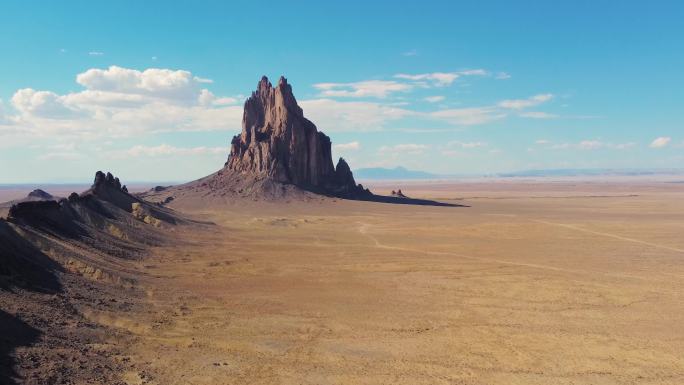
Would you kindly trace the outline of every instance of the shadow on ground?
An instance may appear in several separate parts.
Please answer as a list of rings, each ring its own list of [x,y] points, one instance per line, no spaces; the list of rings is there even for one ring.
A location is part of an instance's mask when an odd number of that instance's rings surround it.
[[[4,221],[0,219],[0,295],[23,291],[47,294],[55,294],[63,289],[55,272],[62,270],[59,265],[29,242],[15,232],[15,230]],[[18,363],[14,355],[16,347],[33,345],[39,338],[42,332],[20,319],[21,315],[13,315],[0,308],[0,384],[12,385],[21,383],[15,370]]]
[[[386,196],[378,195],[373,195],[369,197],[364,197],[357,200],[373,202],[392,204],[414,205],[425,206],[455,207],[468,207],[470,206],[451,203],[448,203],[430,200],[401,197]]]
[[[20,346],[28,346],[37,341],[40,335],[39,331],[16,317],[0,309],[0,329],[2,332],[0,335],[0,383],[10,385],[19,385],[17,374],[14,369],[17,363],[13,355],[16,348]]]

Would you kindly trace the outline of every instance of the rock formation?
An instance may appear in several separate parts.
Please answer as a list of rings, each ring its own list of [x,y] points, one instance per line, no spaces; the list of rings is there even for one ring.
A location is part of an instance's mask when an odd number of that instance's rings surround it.
[[[33,198],[39,200],[51,200],[55,198],[50,194],[40,189],[35,189],[29,193],[27,197],[29,198]]]
[[[333,167],[330,138],[318,130],[314,124],[304,117],[303,111],[298,105],[291,88],[284,77],[280,78],[275,88],[264,75],[258,84],[257,90],[245,101],[241,134],[234,137],[231,142],[231,151],[225,169],[250,177],[266,177],[280,183],[291,184],[309,190],[338,196],[354,198],[370,195],[370,192],[355,183],[351,170],[343,159],[339,160],[337,167]]]
[[[408,198],[402,193],[401,189],[400,189],[396,191],[392,190],[391,195],[391,196],[395,197],[404,198]]]

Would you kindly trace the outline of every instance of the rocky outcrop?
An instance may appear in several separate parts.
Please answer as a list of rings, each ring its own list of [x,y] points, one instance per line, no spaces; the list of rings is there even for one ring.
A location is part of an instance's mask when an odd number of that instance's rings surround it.
[[[118,190],[122,192],[127,192],[127,188],[126,190],[124,185],[123,187],[118,177],[114,177],[110,172],[104,173],[101,171],[97,171],[94,180],[94,182],[91,188],[94,191],[102,191],[108,189],[114,189]]]
[[[27,197],[32,198],[38,200],[53,200],[54,198],[52,195],[40,189],[35,189],[29,193]]]
[[[231,152],[225,168],[248,177],[265,177],[281,183],[290,184],[309,190],[347,197],[356,197],[371,195],[369,191],[356,184],[349,166],[344,160],[340,159],[336,167],[333,167],[330,138],[318,130],[314,124],[304,117],[303,111],[299,106],[286,79],[282,76],[275,88],[264,75],[258,84],[257,90],[245,101],[241,134],[234,137],[231,142]]]
[[[391,195],[391,196],[395,197],[404,198],[408,198],[402,193],[401,189],[400,189],[396,191],[392,190]]]

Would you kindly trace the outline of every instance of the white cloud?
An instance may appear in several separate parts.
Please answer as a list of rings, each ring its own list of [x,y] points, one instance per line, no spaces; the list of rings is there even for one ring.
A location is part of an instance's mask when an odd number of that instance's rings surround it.
[[[417,56],[418,54],[417,50],[415,49],[411,49],[411,50],[403,52],[402,55],[405,56],[409,57],[410,56]]]
[[[484,147],[488,146],[488,144],[484,142],[466,142],[456,141],[452,141],[447,143],[448,148],[449,147],[456,147],[466,149],[468,149]]]
[[[383,129],[387,123],[401,119],[405,117],[415,115],[415,112],[400,108],[383,104],[368,102],[342,102],[330,99],[314,99],[300,101],[299,105],[303,108],[305,116],[316,124],[319,129],[326,132],[345,131],[375,131]]]
[[[229,151],[228,147],[177,147],[166,144],[162,144],[157,146],[150,146],[136,145],[125,151],[122,153],[130,157],[153,157],[176,156],[208,155],[221,154],[228,155]],[[113,155],[123,155],[116,153]]]
[[[210,91],[206,89],[202,89],[198,98],[198,102],[200,105],[207,106],[213,105],[214,106],[222,106],[235,104],[238,100],[236,98],[226,97],[218,98]]]
[[[103,52],[97,51],[91,51],[87,53],[89,54],[87,55],[94,56],[103,56],[104,54]]]
[[[423,153],[431,147],[424,144],[418,144],[410,143],[408,144],[399,144],[392,146],[384,146],[380,147],[378,151],[382,154],[399,155],[405,154],[414,155],[419,155]]]
[[[336,144],[333,146],[336,150],[345,151],[358,151],[361,147],[359,142],[358,141],[355,141],[347,143]]]
[[[544,112],[532,111],[528,111],[530,112],[521,112],[519,115],[520,117],[536,119],[551,119],[556,118],[559,116],[557,115]]]
[[[582,149],[583,150],[589,150],[598,149],[604,147],[604,143],[600,141],[596,140],[583,140],[578,144],[578,148]]]
[[[410,90],[414,86],[407,84],[401,83],[394,81],[372,80],[348,83],[322,83],[314,84],[314,88],[321,90],[320,95],[326,97],[370,97],[383,98],[387,97],[390,93]]]
[[[479,107],[477,108],[464,108],[439,110],[428,114],[430,117],[448,122],[457,125],[477,125],[486,123],[503,118],[507,115],[491,107]]]
[[[546,149],[559,150],[563,150],[572,149],[585,151],[590,150],[608,149],[617,150],[627,150],[635,147],[636,143],[632,142],[620,143],[605,142],[600,140],[593,139],[591,140],[583,140],[577,143],[561,143],[551,144],[551,142],[546,140],[539,140],[534,143],[538,145],[549,145]]]
[[[10,124],[10,120],[5,107],[4,103],[2,99],[0,99],[0,126],[6,124]]]
[[[520,99],[504,100],[499,103],[499,107],[510,109],[522,109],[531,107],[539,105],[548,101],[553,98],[553,94],[539,94],[526,99]]]
[[[221,97],[215,99],[212,104],[216,106],[222,106],[231,105],[237,103],[238,99],[231,97]]]
[[[478,69],[468,70],[456,72],[438,72],[418,74],[409,74],[401,73],[394,76],[395,78],[416,81],[426,81],[433,85],[433,86],[442,87],[451,85],[455,80],[462,76],[483,76],[487,74],[486,70]]]
[[[211,80],[193,76],[189,71],[152,68],[141,71],[114,66],[104,69],[90,69],[76,76],[76,82],[84,86],[87,90],[151,96],[156,98],[179,99],[186,99],[194,97],[200,90],[202,84],[211,82]]]
[[[13,107],[20,113],[25,116],[48,117],[55,119],[65,119],[73,117],[77,114],[76,110],[67,107],[64,102],[64,97],[49,91],[37,91],[30,88],[25,88],[17,91],[13,96],[11,100]]]
[[[574,146],[570,143],[559,143],[551,145],[550,149],[555,149],[553,150],[562,149],[568,149]]]
[[[66,161],[78,160],[84,157],[82,154],[74,152],[49,152],[51,153],[46,153],[37,157],[38,160],[43,161],[57,160]]]
[[[243,108],[233,105],[237,99],[216,96],[201,86],[207,84],[208,80],[193,76],[189,71],[176,71],[164,69],[151,69],[140,71],[113,66],[106,69],[91,69],[77,76],[77,82],[87,89],[62,95],[49,91],[39,91],[29,88],[17,90],[11,100],[15,115],[0,114],[0,124],[3,132],[12,132],[25,137],[37,137],[50,138],[56,135],[67,136],[72,139],[91,140],[101,136],[116,137],[158,132],[181,131],[239,130]]]
[[[425,97],[424,100],[430,103],[436,103],[445,100],[445,97],[443,96],[428,96],[430,97]]]
[[[625,143],[611,144],[610,147],[615,149],[622,150],[628,149],[632,148],[636,146],[636,143],[632,142],[627,142],[629,143]]]
[[[511,75],[505,72],[498,72],[495,76],[496,79],[503,80],[510,79],[511,77]]]
[[[658,137],[651,142],[649,146],[652,148],[662,148],[667,146],[671,142],[671,138],[669,137]]]

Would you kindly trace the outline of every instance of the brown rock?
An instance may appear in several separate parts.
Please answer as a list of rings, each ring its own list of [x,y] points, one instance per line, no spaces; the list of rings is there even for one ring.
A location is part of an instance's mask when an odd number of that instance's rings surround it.
[[[315,125],[305,117],[292,92],[292,88],[284,77],[280,78],[275,88],[264,75],[257,86],[257,90],[245,101],[241,135],[234,136],[231,142],[231,152],[225,167],[230,170],[247,176],[266,177],[282,183],[293,184],[306,189],[339,195],[350,196],[361,193],[365,194],[365,190],[356,185],[350,169],[344,160],[340,159],[337,168],[333,167],[331,152],[331,142],[328,136],[318,131]]]

